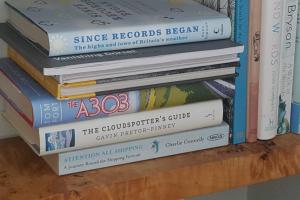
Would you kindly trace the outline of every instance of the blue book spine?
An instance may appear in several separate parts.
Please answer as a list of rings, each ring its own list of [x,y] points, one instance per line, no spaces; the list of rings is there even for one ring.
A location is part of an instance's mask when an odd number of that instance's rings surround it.
[[[240,67],[237,68],[236,71],[238,75],[235,82],[236,88],[234,102],[233,125],[233,132],[232,143],[235,144],[244,143],[246,140],[246,123],[247,109],[246,105],[247,97],[247,76],[248,54],[248,29],[249,19],[248,21],[249,13],[249,4],[248,0],[236,0],[235,5],[235,41],[244,45],[245,48],[243,53],[240,56]]]
[[[84,171],[118,165],[156,158],[205,149],[227,145],[229,142],[229,127],[225,122],[222,125],[174,134],[127,142],[76,151],[68,152],[44,157],[57,174],[64,175]],[[50,161],[54,159],[58,161],[54,163]]]
[[[295,102],[293,102],[291,108],[291,132],[296,134],[300,134],[300,104]]]
[[[80,99],[59,101],[50,94],[26,73],[19,68],[15,63],[8,59],[1,59],[0,73],[3,72],[13,86],[19,89],[20,93],[26,97],[32,108],[32,116],[30,120],[33,127],[37,128],[51,125],[77,121],[81,121],[90,119],[101,118],[113,115],[129,113],[140,111],[141,91],[134,91],[114,94],[98,96],[91,98]],[[8,101],[14,102],[14,98]],[[29,119],[28,113],[23,113],[26,114]],[[9,99],[8,95],[5,96]],[[3,90],[2,93],[6,93]]]
[[[296,44],[295,62],[294,71],[293,86],[292,99],[291,118],[291,132],[296,134],[300,134],[300,92],[299,88],[300,80],[300,57],[298,56],[300,52],[300,5],[300,1],[298,1],[298,5],[297,24]]]
[[[48,45],[44,44],[40,40],[40,44],[49,51],[49,56],[76,54],[134,48],[200,41],[229,38],[231,34],[231,24],[229,18],[205,7],[196,1],[184,1],[177,3],[172,1],[158,0],[149,1],[145,0],[137,0],[134,2],[127,0],[120,1],[116,0],[111,0],[107,2],[99,0],[84,1],[76,0],[66,2],[56,1],[43,1],[43,5],[39,1],[31,0],[24,0],[22,1],[10,0],[6,2],[12,12],[17,12],[10,17],[10,23],[27,37],[35,41],[39,41],[30,32],[26,32],[18,20],[14,20],[14,15],[19,17],[36,24],[42,30],[47,33]]]

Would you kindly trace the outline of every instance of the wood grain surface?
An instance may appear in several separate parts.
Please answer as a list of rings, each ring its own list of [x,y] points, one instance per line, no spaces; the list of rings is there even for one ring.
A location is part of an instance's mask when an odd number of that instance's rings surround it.
[[[19,138],[0,140],[0,200],[33,200],[37,199],[56,200],[104,200],[119,199],[123,200],[148,199],[179,199],[216,192],[296,174],[300,172],[300,136],[289,134],[278,137],[274,140],[266,142],[259,142],[251,144],[235,145],[174,156],[97,170],[59,177],[55,175],[42,159],[35,155],[27,145]]]

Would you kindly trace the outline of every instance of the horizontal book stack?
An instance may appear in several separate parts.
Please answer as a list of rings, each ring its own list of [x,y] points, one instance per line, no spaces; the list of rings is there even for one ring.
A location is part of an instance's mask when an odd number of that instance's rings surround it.
[[[0,60],[0,93],[4,101],[4,115],[19,132],[24,141],[60,175],[134,162],[226,145],[228,145],[233,121],[235,85],[236,69],[240,61],[238,54],[243,53],[243,46],[231,41],[232,25],[229,18],[203,5],[199,2],[190,0],[182,2],[162,0],[148,1],[144,0],[130,1],[73,0],[69,1],[47,0],[42,1],[28,0],[20,1],[10,0],[6,2],[9,15],[8,22],[0,25],[0,36],[8,45],[8,58]]]

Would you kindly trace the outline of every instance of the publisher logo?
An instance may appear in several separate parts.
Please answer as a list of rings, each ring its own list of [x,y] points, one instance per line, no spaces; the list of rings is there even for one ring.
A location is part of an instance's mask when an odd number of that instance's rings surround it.
[[[206,138],[210,141],[215,141],[223,139],[225,136],[224,134],[220,133],[221,134],[216,134],[208,136],[208,138]]]
[[[159,142],[155,140],[155,141],[152,142],[151,149],[155,152],[153,153],[158,153],[159,151]]]

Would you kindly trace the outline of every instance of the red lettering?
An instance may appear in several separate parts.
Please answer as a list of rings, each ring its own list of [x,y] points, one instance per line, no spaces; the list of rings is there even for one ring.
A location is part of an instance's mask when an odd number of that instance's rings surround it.
[[[124,93],[126,94],[119,94],[119,96],[118,94],[120,103],[119,112],[124,112],[128,111],[129,107],[130,107],[129,105],[128,94]]]
[[[108,95],[110,96],[107,96],[103,98],[101,106],[103,110],[103,113],[107,114],[111,114],[117,112],[120,106],[120,103],[118,98],[112,95]],[[106,110],[106,107],[105,106],[107,101],[110,100],[110,99],[115,101],[116,105],[111,109],[113,110]]]
[[[78,112],[76,118],[77,119],[81,117],[81,115],[84,115],[86,117],[90,116],[89,115],[88,111],[83,101],[84,100],[81,100],[80,107]]]
[[[99,99],[95,97],[96,98],[91,98],[90,100],[92,107],[92,108],[96,110],[94,113],[90,113],[90,117],[96,116],[101,113],[101,109],[99,105]]]

